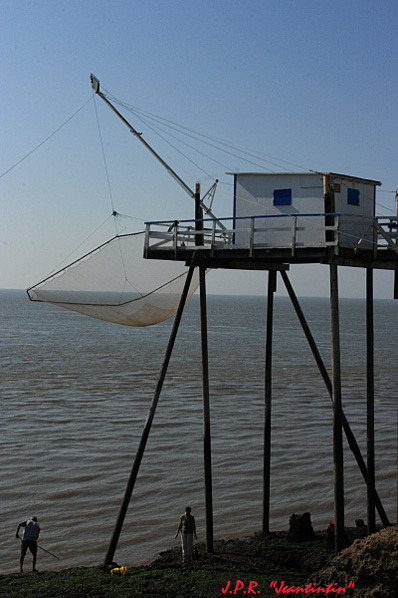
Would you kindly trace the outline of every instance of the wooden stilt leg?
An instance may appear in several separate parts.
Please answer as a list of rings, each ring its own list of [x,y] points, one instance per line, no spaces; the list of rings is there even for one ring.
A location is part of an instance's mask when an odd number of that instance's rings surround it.
[[[267,316],[266,346],[265,369],[265,414],[264,437],[264,458],[263,481],[263,533],[269,533],[270,507],[270,480],[271,458],[271,409],[272,387],[272,346],[273,324],[273,316],[274,294],[276,290],[276,271],[269,270],[268,278],[268,293]]]
[[[344,548],[344,487],[343,464],[342,420],[341,376],[340,365],[340,346],[339,323],[338,288],[337,265],[331,263],[330,268],[330,281],[332,348],[332,382],[333,404],[333,450],[334,472],[334,498],[335,532],[335,551],[338,552]]]
[[[375,509],[375,458],[374,415],[374,335],[373,312],[373,270],[367,267],[366,274],[366,301],[367,343],[367,469],[368,473],[367,488],[367,504],[368,526],[368,534],[376,532]]]
[[[202,367],[203,411],[203,430],[204,452],[204,469],[205,491],[206,525],[206,551],[212,553],[214,549],[213,540],[213,516],[212,493],[212,475],[211,452],[210,406],[209,391],[208,358],[207,325],[206,291],[205,280],[205,268],[200,265],[200,302],[201,324]]]

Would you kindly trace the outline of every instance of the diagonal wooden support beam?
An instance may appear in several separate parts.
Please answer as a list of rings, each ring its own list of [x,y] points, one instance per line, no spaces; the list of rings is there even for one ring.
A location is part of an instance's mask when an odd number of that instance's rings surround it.
[[[385,240],[390,248],[398,254],[398,249],[397,245],[393,242],[390,236],[384,230],[379,224],[379,223],[375,221],[374,225],[377,231]]]
[[[118,516],[104,562],[104,566],[112,564],[114,556],[128,507],[135,484],[155,413],[158,402],[165,378],[184,308],[195,267],[191,266],[189,269],[177,312],[175,317],[166,352],[151,405],[149,409],[139,445],[132,468]]]
[[[332,383],[309,327],[298,300],[290,281],[287,273],[281,270],[281,275],[290,298],[299,320],[302,326],[305,335],[329,394],[332,400]],[[368,483],[368,475],[367,468],[354,435],[343,411],[342,418],[342,424],[349,446],[355,457],[360,470],[366,484]],[[389,525],[390,523],[377,492],[375,489],[374,499],[376,507],[383,525]]]

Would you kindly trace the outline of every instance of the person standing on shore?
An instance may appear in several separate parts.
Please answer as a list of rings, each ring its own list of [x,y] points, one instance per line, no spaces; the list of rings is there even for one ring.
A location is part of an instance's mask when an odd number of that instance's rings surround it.
[[[182,547],[182,559],[184,563],[192,559],[193,553],[193,537],[197,539],[195,518],[191,514],[191,509],[188,505],[185,509],[185,513],[180,518],[175,538],[177,538],[180,531],[181,531]]]
[[[20,528],[23,527],[24,531],[21,544],[20,569],[20,573],[23,573],[23,568],[24,560],[28,547],[32,555],[32,570],[36,573],[37,547],[37,542],[40,532],[40,527],[37,521],[37,517],[33,516],[28,520],[19,523],[17,529],[16,534],[16,538],[19,539],[20,538],[19,533]]]

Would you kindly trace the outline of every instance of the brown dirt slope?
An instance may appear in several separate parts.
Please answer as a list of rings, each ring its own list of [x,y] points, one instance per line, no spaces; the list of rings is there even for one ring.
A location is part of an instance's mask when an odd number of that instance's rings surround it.
[[[340,553],[327,567],[311,576],[310,581],[316,583],[320,586],[325,586],[332,581],[347,587],[350,581],[355,582],[354,591],[349,595],[364,598],[398,598],[398,526],[393,526],[382,530],[363,539],[355,540],[351,546]]]

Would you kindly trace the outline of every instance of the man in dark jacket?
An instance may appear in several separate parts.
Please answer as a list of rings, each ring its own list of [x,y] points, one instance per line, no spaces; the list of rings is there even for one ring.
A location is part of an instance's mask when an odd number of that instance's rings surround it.
[[[29,520],[21,522],[18,525],[16,533],[16,538],[20,539],[19,531],[22,526],[24,529],[21,546],[20,567],[20,573],[23,573],[23,568],[24,560],[28,547],[32,555],[32,570],[36,573],[37,547],[37,542],[40,532],[40,527],[37,521],[37,517],[33,516]]]

